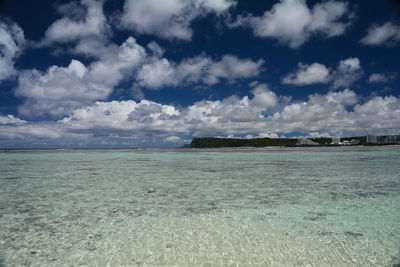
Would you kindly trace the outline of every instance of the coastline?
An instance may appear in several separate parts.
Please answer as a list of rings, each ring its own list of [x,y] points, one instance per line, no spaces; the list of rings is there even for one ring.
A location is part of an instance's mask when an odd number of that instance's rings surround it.
[[[357,146],[296,146],[292,147],[278,146],[254,147],[247,146],[243,147],[213,147],[193,148],[189,147],[181,148],[183,147],[169,148],[68,148],[62,149],[56,148],[52,149],[46,148],[18,149],[1,149],[0,154],[15,153],[68,153],[91,152],[96,153],[103,152],[101,153],[114,152],[205,152],[209,151],[214,152],[227,152],[231,151],[236,152],[250,152],[273,151],[288,151],[286,152],[295,151],[341,151],[360,150],[367,151],[369,150],[374,151],[386,148],[399,148],[400,145],[359,145]]]

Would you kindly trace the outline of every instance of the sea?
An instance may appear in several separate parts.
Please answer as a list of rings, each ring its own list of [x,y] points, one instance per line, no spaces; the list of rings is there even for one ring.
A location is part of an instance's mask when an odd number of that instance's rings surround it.
[[[0,266],[234,266],[400,266],[400,147],[329,147],[323,148],[165,149],[8,151],[0,154]]]

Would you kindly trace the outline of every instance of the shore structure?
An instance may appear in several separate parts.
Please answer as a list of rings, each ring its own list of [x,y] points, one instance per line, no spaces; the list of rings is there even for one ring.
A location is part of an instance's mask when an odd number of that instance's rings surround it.
[[[320,144],[318,143],[313,141],[307,138],[299,138],[297,142],[297,145],[306,145],[317,146]]]
[[[259,147],[278,146],[285,147],[308,146],[348,146],[371,145],[400,145],[400,135],[372,135],[371,134],[364,136],[342,137],[335,137],[331,138],[327,137],[307,138],[306,137],[296,138],[255,138],[251,139],[239,138],[215,138],[209,137],[193,138],[190,145],[189,143],[183,147],[200,148],[234,147]]]
[[[371,134],[366,136],[366,143],[369,144],[376,144],[380,145],[387,144],[400,144],[400,134],[396,135],[389,135],[385,136],[381,135],[373,135]]]

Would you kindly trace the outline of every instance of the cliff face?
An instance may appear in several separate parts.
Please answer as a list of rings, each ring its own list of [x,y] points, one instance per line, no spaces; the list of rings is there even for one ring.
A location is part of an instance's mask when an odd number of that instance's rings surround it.
[[[230,147],[255,147],[278,146],[295,146],[297,141],[296,139],[276,138],[277,139],[267,138],[244,139],[224,138],[193,138],[191,143],[191,147],[196,148],[207,148]]]

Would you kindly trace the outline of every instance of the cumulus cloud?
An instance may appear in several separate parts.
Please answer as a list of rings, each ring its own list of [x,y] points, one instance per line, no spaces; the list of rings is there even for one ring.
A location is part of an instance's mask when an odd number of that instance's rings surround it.
[[[75,110],[69,117],[62,119],[58,123],[72,133],[79,134],[89,133],[95,137],[126,137],[147,138],[156,136],[166,138],[180,134],[190,134],[201,135],[221,133],[259,133],[265,129],[263,112],[276,106],[279,100],[275,93],[269,90],[266,84],[262,84],[252,90],[253,97],[245,96],[241,98],[232,96],[222,100],[212,101],[199,101],[188,107],[179,109],[171,105],[165,105],[146,100],[138,102],[130,101],[97,102],[93,105]]]
[[[17,140],[30,141],[38,139],[58,139],[65,135],[63,127],[55,122],[41,122],[31,123],[17,118],[12,115],[6,116],[0,116],[0,143],[1,145],[1,141],[12,140]],[[57,141],[60,142],[60,140]]]
[[[321,95],[317,94],[309,96],[309,101],[298,103],[292,103],[285,106],[282,111],[276,113],[272,116],[268,118],[269,124],[273,126],[277,132],[282,132],[286,133],[293,132],[305,132],[305,130],[312,132],[324,130],[333,133],[337,131],[343,130],[345,126],[352,123],[347,120],[347,111],[346,106],[350,106],[356,104],[358,101],[356,94],[352,91],[347,89],[340,92],[331,92],[325,95]]]
[[[166,138],[165,137],[164,141],[169,142],[177,142],[181,141],[181,138],[177,136],[170,136]]]
[[[272,38],[276,39],[281,43],[287,45],[292,48],[298,48],[313,36],[318,35],[328,38],[341,35],[345,32],[346,28],[351,24],[352,16],[347,3],[333,0],[315,4],[313,8],[308,7],[305,0],[282,0],[274,5],[271,10],[267,11],[260,17],[252,15],[241,16],[234,22],[229,24],[230,27],[246,27],[252,29],[255,36],[266,38]]]
[[[28,123],[27,121],[23,120],[22,120],[18,118],[13,115],[1,116],[0,114],[0,124],[3,125],[20,125]]]
[[[396,79],[397,76],[396,73],[387,73],[389,74],[381,73],[372,73],[368,79],[368,82],[371,83],[381,83],[388,82],[392,80]]]
[[[373,46],[386,45],[391,45],[398,44],[400,41],[400,26],[394,24],[390,22],[387,22],[381,25],[372,25],[368,30],[368,31],[367,35],[360,40],[361,43],[365,45]]]
[[[185,111],[185,124],[194,135],[198,136],[222,134],[246,134],[259,133],[265,131],[265,122],[263,113],[277,105],[279,100],[275,93],[269,90],[264,83],[252,90],[253,97],[245,96],[240,98],[235,95],[219,101],[203,101],[197,102],[190,106]]]
[[[308,101],[301,103],[293,103],[284,107],[282,111],[276,113],[267,119],[268,123],[274,131],[286,133],[295,132],[307,133],[314,132],[322,132],[327,133],[332,136],[339,135],[360,135],[368,133],[391,134],[398,132],[398,126],[400,122],[400,118],[395,116],[400,115],[400,99],[393,96],[385,97],[375,97],[364,103],[359,103],[359,97],[352,91],[347,89],[339,92],[331,92],[325,95],[310,95]]]
[[[49,114],[55,117],[61,116],[78,107],[85,104],[89,104],[96,99],[105,99],[111,91],[111,88],[102,85],[97,83],[92,83],[87,77],[88,69],[80,62],[73,59],[68,67],[51,66],[45,73],[35,70],[29,70],[21,72],[19,79],[19,84],[15,92],[16,96],[23,97],[27,99],[25,103],[19,107],[19,113],[24,116],[29,117],[35,116],[40,117]]]
[[[355,57],[356,58],[350,58],[340,61],[336,69],[331,69],[322,64],[314,63],[310,65],[301,63],[301,61],[298,65],[298,70],[287,75],[282,79],[282,84],[290,84],[300,86],[313,84],[320,83],[325,83],[332,82],[332,89],[345,88],[350,86],[356,81],[362,77],[363,73],[359,59]]]
[[[80,3],[74,2],[58,6],[58,11],[64,15],[61,19],[56,20],[47,30],[42,44],[50,45],[56,43],[66,43],[74,41],[78,41],[84,39],[102,39],[107,35],[110,30],[103,12],[103,5],[106,0],[81,0]]]
[[[16,72],[14,68],[15,58],[19,56],[25,43],[24,34],[22,30],[17,24],[13,23],[6,23],[0,20],[0,82],[7,79],[16,74]]]
[[[114,52],[108,56],[103,57],[101,60],[93,62],[90,66],[91,71],[89,73],[90,77],[94,80],[108,85],[113,86],[117,85],[118,83],[126,78],[129,78],[137,68],[138,68],[146,61],[147,55],[145,48],[138,44],[133,37],[130,37],[118,47],[115,47],[112,51]]]
[[[227,55],[223,56],[222,60],[211,65],[206,77],[204,81],[208,84],[213,84],[218,83],[221,78],[227,79],[229,81],[233,81],[238,78],[244,78],[255,77],[260,73],[261,69],[260,69],[265,62],[261,59],[257,61],[253,61],[250,59],[240,59],[231,55]]]
[[[154,89],[158,89],[165,86],[178,86],[183,84],[198,83],[203,83],[209,85],[213,85],[219,83],[223,78],[229,82],[233,82],[237,79],[244,78],[248,78],[258,76],[264,63],[262,59],[255,61],[248,59],[241,59],[231,55],[224,55],[220,61],[215,61],[211,58],[205,55],[202,55],[185,59],[179,63],[171,62],[164,58],[158,58],[142,66],[137,75],[137,81],[136,86]]]
[[[152,34],[162,38],[169,39],[190,40],[192,36],[193,32],[190,26],[192,21],[198,18],[212,14],[221,15],[231,7],[235,6],[236,2],[232,0],[166,0],[162,1],[154,0],[126,0],[120,22],[121,26],[127,29],[131,29],[140,34]]]
[[[70,116],[58,122],[69,129],[69,131],[75,133],[89,133],[93,136],[98,137],[147,137],[156,135],[160,136],[175,132],[185,132],[186,130],[180,118],[180,111],[174,107],[169,105],[163,105],[152,101],[144,100],[137,102],[129,100],[127,101],[98,102],[93,105],[75,110]]]
[[[15,96],[23,97],[27,100],[19,107],[19,113],[24,116],[29,117],[42,117],[48,114],[56,118],[68,114],[75,109],[85,105],[90,105],[96,100],[103,100],[107,98],[117,84],[124,79],[126,75],[130,74],[134,68],[140,64],[146,56],[144,48],[137,44],[134,38],[130,37],[120,46],[116,49],[114,57],[107,58],[99,61],[96,61],[87,66],[77,60],[72,60],[68,67],[51,66],[45,73],[34,69],[22,71],[19,76],[19,84],[15,91]]]
[[[167,59],[163,58],[154,62],[146,64],[141,68],[137,75],[138,85],[149,88],[157,89],[167,85],[175,85],[179,84],[179,81],[174,79],[175,73],[175,68]]]
[[[205,100],[194,103],[186,107],[178,108],[172,105],[166,105],[151,101],[144,100],[137,102],[131,100],[123,101],[97,102],[92,105],[74,110],[70,116],[55,122],[26,122],[11,115],[0,117],[0,136],[3,140],[26,139],[48,139],[61,140],[68,139],[83,140],[112,140],[116,142],[134,138],[147,142],[158,139],[160,143],[177,141],[184,136],[265,136],[272,137],[283,136],[294,132],[307,136],[363,135],[368,133],[385,134],[397,133],[400,122],[400,99],[394,96],[381,97],[377,96],[363,102],[355,92],[347,89],[341,91],[310,95],[306,101],[289,101],[283,96],[279,97],[264,84],[260,84],[253,90],[251,96],[238,97],[234,95],[224,99],[215,101]]]
[[[355,57],[356,58],[350,58],[343,60],[340,61],[338,66],[336,70],[333,74],[333,82],[332,87],[333,89],[349,87],[350,86],[356,81],[362,77],[363,73],[362,69],[361,68],[360,61],[359,59]]]
[[[329,69],[323,65],[318,63],[314,63],[310,65],[299,63],[298,66],[299,69],[295,72],[289,74],[281,80],[283,84],[304,85],[308,85],[318,83],[328,83],[331,78]]]
[[[81,0],[79,1],[74,1],[64,4],[58,4],[56,7],[58,11],[63,17],[57,20],[50,25],[46,31],[43,39],[39,42],[30,42],[34,47],[49,46],[56,46],[55,53],[67,53],[79,55],[83,55],[87,57],[100,58],[108,57],[114,53],[118,46],[114,44],[110,44],[109,39],[112,35],[112,31],[103,11],[103,6],[106,0]],[[60,47],[60,44],[65,45]]]
[[[147,45],[147,49],[138,44],[134,38],[130,37],[119,46],[113,44],[103,47],[97,59],[88,65],[76,60],[72,60],[70,66],[50,66],[47,71],[25,70],[20,73],[18,86],[14,91],[16,96],[25,98],[25,102],[19,106],[19,114],[29,118],[51,116],[58,119],[69,114],[74,110],[80,107],[90,105],[97,100],[105,100],[121,81],[133,82],[132,91],[137,99],[144,99],[142,88],[157,89],[168,86],[176,87],[185,85],[203,83],[211,86],[224,80],[232,83],[237,79],[257,76],[261,71],[264,63],[262,59],[255,61],[248,59],[241,59],[231,55],[224,55],[221,60],[216,61],[204,54],[194,57],[185,59],[178,63],[173,62],[163,57],[164,51],[157,43],[151,42]]]

